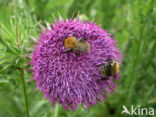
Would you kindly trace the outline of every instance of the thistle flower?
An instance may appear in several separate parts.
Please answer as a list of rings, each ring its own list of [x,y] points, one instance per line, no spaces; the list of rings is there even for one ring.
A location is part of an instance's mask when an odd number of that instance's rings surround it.
[[[38,40],[38,44],[35,46],[35,50],[33,52],[31,63],[33,67],[34,80],[36,80],[37,85],[39,89],[43,92],[44,96],[47,97],[52,104],[54,106],[57,101],[60,104],[66,109],[75,110],[80,103],[85,109],[90,107],[90,105],[95,105],[99,101],[105,100],[107,92],[111,94],[116,87],[115,81],[119,79],[119,75],[120,74],[116,73],[115,77],[109,76],[103,81],[100,72],[99,72],[103,64],[108,64],[108,60],[116,61],[120,64],[121,57],[120,50],[117,48],[116,41],[112,36],[112,34],[107,33],[107,32],[92,22],[82,21],[81,22],[78,18],[74,21],[72,17],[71,19],[67,20],[66,21],[62,19],[59,21],[56,20],[54,25],[51,25],[51,29],[46,29],[44,33],[41,34]],[[80,51],[75,52],[73,49],[70,49],[65,46],[64,40],[72,36],[76,41],[83,39],[89,44],[89,51],[86,52]]]

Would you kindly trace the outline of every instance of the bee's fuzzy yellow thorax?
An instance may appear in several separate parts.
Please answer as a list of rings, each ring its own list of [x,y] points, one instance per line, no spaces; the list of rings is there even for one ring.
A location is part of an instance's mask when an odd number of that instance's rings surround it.
[[[66,48],[74,48],[76,44],[76,40],[77,41],[74,37],[69,37],[64,40],[64,44]]]
[[[116,62],[115,61],[113,66],[115,70],[115,72],[119,72],[119,63]]]

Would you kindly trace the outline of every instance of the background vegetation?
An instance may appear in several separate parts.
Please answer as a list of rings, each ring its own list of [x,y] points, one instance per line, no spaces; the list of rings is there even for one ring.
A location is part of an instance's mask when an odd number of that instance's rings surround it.
[[[17,7],[18,37],[19,48],[17,44],[16,37],[14,7],[14,0],[0,0],[0,117],[26,117],[26,111],[22,85],[23,81],[21,77],[24,76],[30,116],[33,117],[101,117],[115,117],[126,116],[121,114],[123,104],[130,108],[131,105],[145,107],[151,107],[156,108],[156,0],[17,0]],[[45,21],[50,23],[54,23],[52,15],[57,15],[59,11],[63,18],[70,18],[73,12],[77,13],[78,11],[90,20],[94,20],[95,24],[100,24],[102,28],[115,35],[121,48],[124,59],[123,58],[121,69],[121,77],[118,83],[118,87],[115,94],[112,96],[108,96],[107,100],[95,106],[93,106],[88,110],[83,110],[81,106],[77,111],[73,112],[64,110],[60,105],[53,108],[47,99],[43,99],[42,93],[40,93],[36,86],[35,81],[30,81],[32,74],[29,69],[32,67],[28,64],[31,59],[27,58],[31,54],[30,50],[35,46],[29,43],[36,40],[30,36],[38,37],[40,33],[38,23],[46,25]]]

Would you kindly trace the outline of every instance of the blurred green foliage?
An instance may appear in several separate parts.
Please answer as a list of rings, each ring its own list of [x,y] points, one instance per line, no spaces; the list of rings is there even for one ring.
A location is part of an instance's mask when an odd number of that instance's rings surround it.
[[[110,117],[120,117],[123,104],[129,107],[132,105],[136,106],[139,105],[142,107],[151,107],[156,108],[156,36],[156,0],[82,0],[18,0],[17,7],[19,38],[20,48],[17,48],[15,36],[14,5],[13,0],[0,0],[0,117],[25,117],[25,105],[22,90],[19,68],[21,66],[24,70],[24,76],[26,83],[29,107],[30,115],[32,117],[50,117],[54,116],[63,117],[101,117],[105,116]],[[58,11],[64,19],[70,18],[74,11],[75,15],[79,12],[90,20],[94,20],[95,23],[101,25],[102,28],[115,35],[123,55],[123,59],[121,69],[121,75],[116,92],[113,96],[108,96],[106,101],[90,108],[89,110],[83,110],[81,106],[77,111],[73,112],[64,110],[60,105],[53,108],[47,99],[43,99],[43,95],[38,90],[34,81],[30,82],[32,74],[29,70],[32,67],[28,64],[30,59],[23,56],[29,56],[34,46],[30,42],[37,41],[33,38],[29,38],[32,36],[36,37],[39,36],[39,29],[38,23],[45,25],[45,21],[52,23],[54,23],[53,14],[57,17]]]

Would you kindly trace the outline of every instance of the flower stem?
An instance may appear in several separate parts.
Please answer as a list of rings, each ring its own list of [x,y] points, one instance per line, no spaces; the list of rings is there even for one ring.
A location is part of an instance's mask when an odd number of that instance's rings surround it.
[[[16,0],[14,0],[14,10],[15,22],[15,27],[16,35],[15,33],[16,37],[16,44],[19,49],[18,35],[18,29],[17,18],[16,5]]]
[[[19,70],[22,84],[24,97],[25,103],[25,105],[27,117],[29,117],[29,110],[27,98],[26,90],[24,76],[23,72],[23,68],[21,67],[19,67]],[[17,17],[16,4],[16,2],[18,1],[14,0],[14,9],[15,23],[15,27],[16,35],[15,33],[16,37],[16,42],[17,48],[20,48],[18,38],[18,30]]]
[[[27,98],[26,90],[24,77],[23,70],[24,69],[20,67],[19,69],[20,71],[20,75],[22,83],[23,90],[25,102],[26,109],[27,117],[29,117],[29,110]]]
[[[58,115],[59,108],[59,104],[56,104],[54,112],[54,117],[57,117]]]

